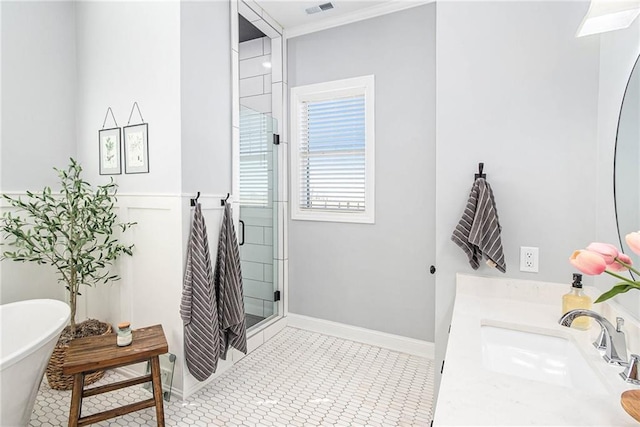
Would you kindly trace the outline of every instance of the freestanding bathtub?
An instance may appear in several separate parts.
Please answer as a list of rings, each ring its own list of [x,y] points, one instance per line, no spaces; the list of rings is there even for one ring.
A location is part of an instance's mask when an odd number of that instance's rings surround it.
[[[35,299],[0,305],[0,423],[2,427],[26,426],[29,422],[39,387],[46,367],[59,335],[70,319],[70,307],[61,301],[46,299]]]

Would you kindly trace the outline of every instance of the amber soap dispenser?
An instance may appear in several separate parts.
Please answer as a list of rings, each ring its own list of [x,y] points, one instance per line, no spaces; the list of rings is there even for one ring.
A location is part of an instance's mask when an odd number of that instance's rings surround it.
[[[591,298],[585,294],[582,288],[582,275],[574,272],[573,277],[573,282],[569,293],[562,296],[562,314],[564,314],[571,310],[578,309],[591,309],[592,303]],[[590,317],[582,316],[575,319],[572,324],[572,327],[585,330],[590,328]]]

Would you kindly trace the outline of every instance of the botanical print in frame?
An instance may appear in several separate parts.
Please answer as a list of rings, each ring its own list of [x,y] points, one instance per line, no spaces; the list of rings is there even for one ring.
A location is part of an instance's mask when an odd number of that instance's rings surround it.
[[[100,175],[114,175],[121,174],[121,130],[118,126],[117,128],[99,130],[99,171]]]
[[[125,168],[125,173],[129,174],[136,173],[149,173],[148,144],[148,123],[141,124],[124,127],[124,146]]]

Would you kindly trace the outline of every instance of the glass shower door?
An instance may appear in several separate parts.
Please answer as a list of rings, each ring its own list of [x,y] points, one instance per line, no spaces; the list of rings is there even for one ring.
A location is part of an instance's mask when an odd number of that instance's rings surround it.
[[[240,106],[240,230],[239,234],[241,263],[244,288],[244,304],[248,329],[273,316],[278,314],[278,305],[274,298],[278,285],[277,251],[278,245],[278,211],[276,202],[278,169],[278,151],[272,140],[277,128],[277,122],[271,116]]]

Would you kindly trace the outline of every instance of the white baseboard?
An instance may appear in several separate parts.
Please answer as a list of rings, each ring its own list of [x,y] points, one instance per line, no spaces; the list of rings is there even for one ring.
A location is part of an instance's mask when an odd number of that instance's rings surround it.
[[[367,344],[422,357],[433,359],[435,355],[434,343],[358,327],[335,322],[291,313],[287,313],[288,326],[320,333]]]

